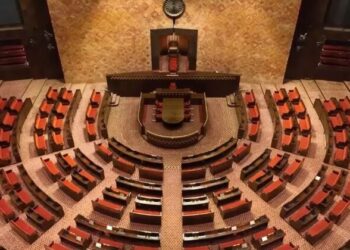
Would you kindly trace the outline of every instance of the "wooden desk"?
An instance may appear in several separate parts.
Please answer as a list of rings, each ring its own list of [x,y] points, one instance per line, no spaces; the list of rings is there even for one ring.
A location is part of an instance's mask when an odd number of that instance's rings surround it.
[[[163,106],[162,117],[162,121],[167,124],[178,124],[184,121],[184,99],[182,98],[163,98]]]

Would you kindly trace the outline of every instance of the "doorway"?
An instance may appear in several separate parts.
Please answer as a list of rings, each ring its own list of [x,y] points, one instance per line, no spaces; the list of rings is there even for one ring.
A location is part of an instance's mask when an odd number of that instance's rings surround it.
[[[28,0],[1,0],[0,11],[0,80],[11,80],[27,78],[50,78],[63,79],[63,73],[52,26],[48,8],[46,1]]]
[[[285,81],[295,79],[318,79],[338,81],[350,80],[350,0],[303,0],[300,9],[297,25],[295,32],[285,75]]]

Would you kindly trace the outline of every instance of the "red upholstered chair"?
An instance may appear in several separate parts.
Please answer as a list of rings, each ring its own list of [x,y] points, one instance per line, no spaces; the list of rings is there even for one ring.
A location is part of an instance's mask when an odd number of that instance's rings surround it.
[[[47,118],[43,117],[41,117],[38,113],[36,116],[34,128],[37,133],[41,134],[46,130],[47,124]]]
[[[101,92],[97,91],[94,89],[92,92],[90,99],[90,104],[95,107],[99,107],[99,106],[101,102],[102,97]]]
[[[297,103],[300,99],[300,95],[298,89],[296,88],[293,89],[288,91],[288,96],[289,100],[293,103]]]
[[[57,100],[58,96],[58,94],[59,94],[57,89],[52,89],[54,88],[50,87],[47,92],[46,95],[46,99],[51,103],[55,102]]]
[[[307,155],[311,144],[311,134],[307,134],[309,135],[303,135],[299,136],[297,147],[297,150],[298,154],[305,156]]]
[[[245,92],[244,97],[245,102],[248,107],[252,107],[254,106],[256,102],[255,97],[253,90],[252,89],[249,93],[249,91]]]
[[[10,222],[11,227],[24,239],[28,242],[31,243],[33,243],[39,236],[37,230],[21,218],[18,217],[16,218]]]
[[[53,161],[48,158],[46,159],[41,158],[42,161],[44,166],[45,171],[47,172],[50,178],[54,181],[55,181],[59,180],[62,176],[62,175],[58,167]]]
[[[0,148],[0,166],[2,166],[9,165],[11,162],[11,156],[12,156],[11,152],[10,147],[3,147],[5,148]]]
[[[320,240],[325,235],[329,232],[330,232],[333,226],[333,222],[331,222],[325,218],[318,221],[310,227],[307,231],[305,235],[306,240],[307,240],[312,244],[313,244]]]
[[[7,104],[7,99],[5,98],[0,98],[0,111],[3,111],[5,108]]]
[[[350,114],[350,101],[347,95],[345,98],[339,99],[339,105],[342,111],[346,114]]]
[[[178,56],[169,56],[168,67],[169,72],[177,72],[179,68]]]
[[[334,103],[332,102],[334,101],[328,100],[324,100],[323,105],[324,108],[329,115],[334,114],[336,110],[336,107]]]
[[[85,121],[86,127],[86,133],[88,137],[88,140],[91,141],[96,140],[97,136],[97,134],[96,123],[94,122]]]
[[[259,133],[260,127],[260,122],[258,121],[256,122],[252,122],[248,124],[248,136],[251,141],[256,141]]]

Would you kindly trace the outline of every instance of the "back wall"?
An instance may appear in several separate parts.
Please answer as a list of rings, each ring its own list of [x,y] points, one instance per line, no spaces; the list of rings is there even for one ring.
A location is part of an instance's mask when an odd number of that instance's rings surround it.
[[[301,0],[290,0],[286,1],[272,0],[186,0],[186,12],[178,22],[176,27],[198,29],[198,47],[197,70],[229,72],[242,74],[242,81],[249,82],[282,82],[300,6]],[[48,0],[49,8],[55,33],[66,82],[93,82],[104,81],[106,73],[134,71],[143,71],[151,69],[150,35],[150,29],[171,27],[172,21],[162,13],[162,0]]]

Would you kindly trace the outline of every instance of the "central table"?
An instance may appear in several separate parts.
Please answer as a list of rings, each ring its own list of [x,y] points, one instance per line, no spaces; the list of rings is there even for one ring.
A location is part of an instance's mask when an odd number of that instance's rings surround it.
[[[184,118],[184,98],[163,98],[163,100],[162,121],[167,124],[175,125],[183,122]]]

